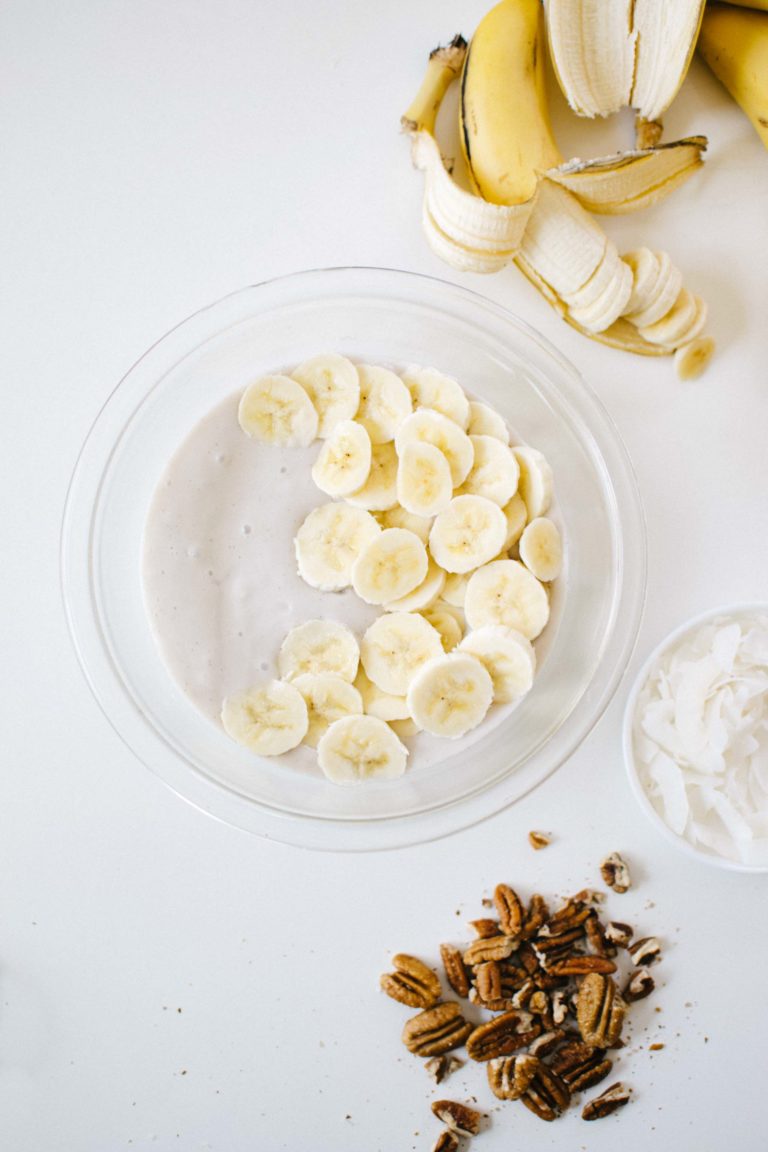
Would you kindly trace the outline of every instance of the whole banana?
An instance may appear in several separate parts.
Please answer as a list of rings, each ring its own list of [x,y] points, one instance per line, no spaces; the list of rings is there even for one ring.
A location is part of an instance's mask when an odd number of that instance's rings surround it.
[[[768,14],[720,3],[709,3],[706,9],[698,43],[698,50],[711,69],[748,116],[766,147],[768,147]]]

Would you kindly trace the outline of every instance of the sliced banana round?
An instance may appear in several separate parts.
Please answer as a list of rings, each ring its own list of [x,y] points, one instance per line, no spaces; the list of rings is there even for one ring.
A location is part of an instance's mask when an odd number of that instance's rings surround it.
[[[312,478],[317,487],[328,495],[337,497],[350,495],[363,487],[369,476],[371,468],[372,450],[369,435],[363,426],[350,419],[337,422],[325,440],[311,471]]]
[[[684,381],[691,380],[699,376],[709,362],[715,350],[715,341],[710,337],[704,337],[694,340],[677,349],[674,359],[677,373],[679,378]]]
[[[460,486],[466,478],[472,466],[474,453],[472,442],[466,434],[456,423],[437,411],[426,408],[421,408],[405,419],[397,430],[395,441],[397,452],[401,454],[406,444],[414,442],[426,442],[440,450],[448,460],[453,488]]]
[[[353,419],[360,403],[360,388],[357,369],[351,361],[335,352],[315,356],[305,361],[290,374],[306,391],[318,414],[318,428],[317,435],[321,438],[327,438],[340,422]]]
[[[527,520],[527,507],[518,491],[511,499],[508,504],[504,506],[503,511],[507,521],[507,534],[503,546],[503,550],[507,550],[517,543],[525,527]]]
[[[276,680],[272,680],[243,692],[231,695],[224,700],[221,716],[223,727],[230,737],[253,752],[265,756],[279,755],[296,747],[303,741],[308,729],[308,710],[303,696],[293,685]]]
[[[539,517],[529,523],[521,536],[519,546],[520,558],[531,573],[540,581],[547,582],[555,580],[561,572],[563,559],[563,549],[561,535],[556,525],[547,517]]]
[[[505,444],[509,444],[509,431],[503,418],[496,410],[481,402],[471,401],[469,405],[470,416],[467,431],[470,436],[479,435],[492,436]]]
[[[517,491],[520,469],[517,461],[510,448],[495,437],[483,435],[469,435],[474,451],[473,465],[462,487],[462,493],[483,496],[503,508]]]
[[[410,392],[398,375],[383,367],[362,364],[358,369],[360,388],[360,401],[356,418],[368,431],[372,444],[376,445],[393,441],[398,427],[412,411],[412,404]]]
[[[357,674],[359,659],[359,646],[354,634],[344,625],[331,619],[314,619],[293,628],[287,635],[278,653],[278,666],[281,678],[292,681],[305,674],[330,673],[352,684]]]
[[[440,601],[422,612],[425,619],[437,630],[440,635],[444,651],[449,652],[459,644],[463,635],[463,618],[459,609]]]
[[[537,449],[527,446],[518,446],[512,449],[520,470],[518,490],[525,504],[529,520],[544,515],[550,506],[553,492],[553,477],[551,467],[542,453]]]
[[[453,496],[452,478],[447,458],[439,449],[426,442],[412,442],[404,445],[400,453],[397,474],[397,497],[400,503],[408,512],[426,518],[432,517],[447,507]]]
[[[426,549],[419,537],[405,529],[384,529],[363,549],[354,564],[352,571],[352,586],[359,597],[369,604],[382,605],[406,596],[421,584],[427,575],[428,559]]]
[[[385,611],[420,612],[429,607],[439,598],[446,581],[446,572],[436,564],[432,558],[428,556],[428,564],[427,573],[423,581],[411,592],[395,601],[389,602],[384,605]]]
[[[498,554],[502,547],[507,531],[507,520],[498,504],[482,496],[470,495],[460,495],[453,499],[447,509],[436,517],[430,533],[429,544],[430,550],[437,563],[449,573],[465,573],[489,561]]]
[[[486,715],[493,699],[493,684],[491,676],[482,663],[469,654],[455,652],[442,655],[428,662],[415,673],[408,690],[407,699],[409,711],[417,725],[433,735],[454,738],[460,737],[479,725]]]
[[[687,288],[682,287],[672,307],[654,324],[638,329],[642,337],[652,343],[667,345],[671,347],[675,347],[691,327],[697,316],[698,300]]]
[[[622,257],[623,261],[631,268],[633,275],[633,286],[631,295],[625,307],[625,315],[630,316],[645,309],[651,301],[660,273],[660,266],[658,256],[646,246],[626,253]]]
[[[402,775],[406,768],[408,751],[391,728],[384,721],[372,716],[347,716],[332,723],[320,740],[318,746],[318,763],[326,777],[334,783],[345,785],[356,784],[373,779],[392,779]]]
[[[355,685],[362,700],[364,713],[388,722],[405,719],[409,717],[405,695],[397,696],[384,692],[367,677],[362,667],[355,681]]]
[[[346,497],[347,503],[371,511],[385,511],[394,507],[397,503],[397,487],[398,458],[392,443],[376,444],[372,448],[370,470],[367,478],[363,486]]]
[[[668,253],[664,252],[656,253],[659,263],[659,274],[656,282],[652,289],[650,299],[644,308],[629,315],[632,323],[640,329],[652,325],[664,317],[676,300],[683,285],[681,272],[672,262]]]
[[[300,384],[288,376],[277,374],[262,377],[249,385],[241,397],[238,410],[238,420],[241,427],[251,438],[277,446],[288,447],[306,447],[316,438],[318,426],[318,415],[308,394]]]
[[[451,606],[461,610],[464,605],[467,585],[469,580],[470,573],[447,573],[446,582],[441,595],[442,600]]]
[[[350,586],[353,564],[364,547],[381,533],[381,527],[370,514],[362,509],[339,503],[326,503],[312,510],[307,516],[298,531],[294,541],[299,574],[310,586],[326,591],[336,591]]]
[[[390,509],[383,511],[377,518],[383,528],[401,527],[413,532],[427,545],[433,519],[415,515],[409,512],[398,504]]]
[[[411,613],[392,613],[380,616],[369,626],[361,641],[360,650],[362,666],[368,678],[383,691],[396,696],[404,696],[414,674],[422,664],[443,652],[440,635],[422,616]]]
[[[316,748],[321,738],[332,722],[346,716],[363,714],[363,703],[360,692],[348,681],[331,673],[306,673],[299,676],[292,682],[304,698],[308,714],[308,729],[303,742],[311,747]]]
[[[473,573],[468,583],[465,604],[466,621],[473,630],[492,624],[501,624],[519,631],[529,640],[535,639],[543,630],[549,620],[549,601],[545,588],[522,563],[512,560],[503,560],[490,563]]]
[[[508,703],[525,695],[532,687],[536,664],[535,650],[529,640],[516,630],[500,625],[488,625],[472,631],[460,642],[459,649],[468,653],[480,661],[489,673],[493,682],[494,701],[498,703]]]
[[[441,373],[433,368],[422,368],[411,365],[403,374],[403,379],[410,391],[414,408],[428,408],[439,412],[459,425],[461,429],[466,429],[469,419],[469,402],[462,388],[456,380]]]

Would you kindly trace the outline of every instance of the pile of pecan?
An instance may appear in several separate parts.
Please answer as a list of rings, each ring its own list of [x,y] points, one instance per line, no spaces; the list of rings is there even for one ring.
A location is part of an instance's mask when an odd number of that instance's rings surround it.
[[[393,958],[394,971],[381,976],[381,987],[390,997],[421,1011],[406,1022],[401,1038],[411,1053],[429,1059],[430,1071],[460,1063],[445,1055],[464,1046],[470,1059],[485,1064],[490,1089],[500,1100],[518,1100],[542,1120],[553,1121],[569,1107],[573,1096],[602,1082],[613,1069],[609,1051],[623,1047],[621,1035],[629,1003],[648,997],[655,985],[648,967],[660,957],[660,946],[655,936],[633,941],[633,928],[620,922],[604,922],[598,911],[603,895],[586,889],[552,912],[542,896],[534,893],[526,907],[512,887],[499,883],[494,893],[495,916],[471,922],[476,938],[463,949],[444,943],[440,949],[445,978],[456,996],[492,1014],[479,1024],[470,1021],[458,1000],[444,1000],[440,977],[414,956],[399,954]],[[609,1115],[628,1102],[630,1090],[618,1082],[583,1106],[582,1117],[588,1121]],[[435,1148],[446,1149],[458,1147],[458,1132],[449,1124]],[[619,988],[618,952],[625,949],[630,974]]]

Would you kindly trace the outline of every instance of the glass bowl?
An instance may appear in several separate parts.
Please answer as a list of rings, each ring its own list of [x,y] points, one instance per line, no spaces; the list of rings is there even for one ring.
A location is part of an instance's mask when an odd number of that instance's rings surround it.
[[[200,311],[169,332],[138,361],[108,399],[86,438],[70,485],[63,522],[61,564],[64,605],[74,645],[92,691],[115,730],[141,760],[179,794],[209,814],[248,831],[295,845],[333,850],[391,848],[439,837],[481,820],[519,799],[562,764],[592,729],[613,696],[633,650],[644,601],[646,566],[644,523],[633,470],[613,423],[591,390],[558,351],[521,320],[476,293],[430,277],[385,269],[341,268],[298,273],[239,291]],[[170,677],[156,647],[143,602],[141,575],[142,538],[148,508],[159,478],[175,450],[202,416],[256,375],[293,366],[314,353],[332,349],[369,362],[429,364],[457,377],[469,392],[496,407],[520,437],[543,451],[552,465],[568,556],[554,621],[546,631],[546,654],[531,692],[516,709],[462,752],[446,741],[444,759],[420,770],[417,763],[400,779],[341,789],[317,773],[293,773],[278,760],[256,759],[200,714]]]

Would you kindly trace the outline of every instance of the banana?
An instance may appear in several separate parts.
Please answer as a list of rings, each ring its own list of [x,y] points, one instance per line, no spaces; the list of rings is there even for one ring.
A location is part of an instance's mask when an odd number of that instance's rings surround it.
[[[360,649],[362,666],[368,679],[384,692],[397,696],[405,695],[413,675],[422,664],[443,652],[440,634],[422,616],[412,613],[390,613],[378,617],[369,627],[362,638]]]
[[[392,779],[402,775],[406,768],[408,751],[390,727],[383,721],[371,716],[346,716],[332,723],[318,743],[318,763],[327,778],[337,784],[350,785],[373,779]]]
[[[306,447],[315,439],[318,429],[318,415],[308,394],[300,384],[288,376],[278,374],[264,376],[250,384],[246,389],[239,403],[238,418],[241,427],[251,438],[267,443],[284,447]]]
[[[334,353],[315,356],[299,365],[291,374],[307,393],[318,414],[318,437],[325,439],[331,434],[339,422],[351,420],[358,409],[360,398],[360,388],[357,367],[346,358]]]
[[[493,698],[495,703],[509,703],[525,695],[532,687],[536,665],[535,651],[530,641],[514,629],[500,625],[488,625],[470,632],[460,643],[459,649],[479,660],[490,674],[493,684]]]
[[[392,441],[399,424],[413,411],[410,393],[400,377],[390,370],[379,366],[361,365],[358,369],[360,388],[360,400],[356,418],[367,430],[373,445],[378,445]]]
[[[294,628],[287,635],[278,653],[278,666],[281,679],[294,682],[298,677],[308,674],[330,674],[351,684],[357,675],[359,659],[359,646],[353,633],[341,623],[327,619],[318,619],[308,621]]]
[[[438,599],[444,587],[447,578],[445,571],[436,564],[433,559],[429,556],[427,573],[423,581],[412,591],[396,600],[388,602],[384,605],[385,611],[414,612],[420,612],[429,607]]]
[[[539,517],[529,523],[522,534],[519,544],[520,557],[528,570],[540,581],[548,583],[556,579],[562,570],[563,550],[561,535],[555,524],[547,517]]]
[[[294,543],[299,574],[307,584],[324,591],[338,591],[351,585],[353,564],[364,547],[381,533],[381,527],[367,511],[338,503],[328,503],[311,510],[298,530]]]
[[[297,677],[292,683],[302,695],[307,706],[308,720],[308,728],[304,738],[304,743],[316,749],[321,738],[331,724],[344,716],[363,715],[363,703],[360,692],[347,680],[328,672],[320,673],[305,673]]]
[[[435,604],[421,613],[430,625],[437,630],[440,635],[444,651],[449,652],[459,644],[463,636],[463,615],[460,610],[443,601],[437,601]]]
[[[408,688],[407,701],[409,712],[418,726],[433,735],[454,738],[459,738],[478,726],[485,717],[493,699],[493,683],[490,675],[482,663],[467,653],[455,652],[431,659],[415,673]]]
[[[550,507],[553,491],[553,477],[551,467],[541,452],[529,446],[516,446],[512,449],[520,470],[518,490],[526,508],[528,521],[543,516]]]
[[[545,588],[522,563],[512,560],[493,561],[474,572],[468,582],[464,607],[467,621],[471,629],[478,629],[486,625],[500,624],[514,629],[531,641],[542,632],[549,619],[549,601]]]
[[[404,444],[400,452],[397,470],[396,493],[400,504],[410,513],[425,518],[431,518],[446,508],[452,499],[453,489],[450,467],[447,458],[439,449],[424,441],[414,441]]]
[[[678,376],[681,380],[685,381],[694,379],[700,375],[713,355],[715,345],[713,340],[707,336],[695,340],[677,349],[675,353],[675,365]]]
[[[703,59],[750,119],[764,145],[768,148],[768,21],[765,15],[755,11],[735,10],[728,4],[708,3],[698,42],[698,50]]]
[[[473,401],[469,403],[469,421],[467,429],[468,435],[483,435],[492,436],[505,444],[509,444],[509,433],[506,423],[499,413],[489,406],[481,402]]]
[[[397,485],[398,459],[393,443],[388,442],[372,446],[370,469],[368,476],[363,486],[346,497],[347,504],[373,512],[383,512],[394,508],[397,504]]]
[[[495,503],[481,496],[471,495],[461,495],[454,498],[448,508],[436,517],[431,530],[429,540],[430,551],[437,563],[449,573],[466,573],[492,559],[500,551],[507,532],[507,521],[500,507]]]
[[[540,182],[537,199],[518,254],[554,291],[559,297],[576,292],[586,284],[605,256],[607,247],[612,243],[598,225],[567,189],[545,179]]]
[[[519,466],[515,457],[507,445],[495,437],[482,435],[470,435],[470,440],[473,446],[473,465],[461,489],[461,494],[482,496],[503,507],[507,504],[517,490],[519,478]]]
[[[426,577],[428,568],[428,558],[424,544],[416,535],[405,529],[384,529],[363,548],[352,567],[352,586],[359,597],[369,604],[380,605],[400,599],[418,587]]]
[[[405,696],[397,696],[384,692],[369,679],[361,668],[355,682],[355,686],[362,701],[364,711],[366,715],[374,716],[387,722],[408,719],[409,715]]]
[[[501,551],[507,551],[517,543],[525,527],[527,520],[527,511],[525,503],[518,491],[503,509],[507,522],[507,532]]]
[[[456,573],[447,573],[446,582],[442,594],[442,599],[449,605],[457,609],[462,610],[465,602],[466,590],[469,578],[469,572],[460,574]]]
[[[383,528],[401,527],[413,532],[420,538],[425,545],[428,543],[429,534],[433,519],[415,515],[407,511],[397,503],[393,507],[380,513],[377,518]]]
[[[640,333],[646,340],[675,348],[694,334],[694,327],[698,326],[698,331],[706,321],[706,306],[702,300],[683,287],[680,291],[674,304],[655,324],[639,328]]]
[[[230,737],[253,752],[263,756],[279,755],[296,747],[303,741],[308,729],[308,712],[304,698],[295,686],[281,681],[272,680],[243,692],[229,696],[224,700],[221,716],[223,727]]]
[[[403,372],[403,380],[410,391],[414,408],[427,408],[437,411],[460,426],[465,431],[469,420],[469,402],[463,390],[456,380],[441,373],[435,369],[412,366]]]
[[[451,474],[451,481],[454,488],[462,485],[472,466],[474,453],[472,444],[468,436],[459,426],[439,412],[425,408],[420,408],[401,422],[395,436],[395,448],[400,455],[407,443],[424,442],[430,444],[441,451],[448,461]]]
[[[320,490],[331,496],[347,496],[360,489],[366,483],[371,469],[372,449],[369,435],[364,427],[351,419],[337,421],[323,444],[311,472],[313,481]]]

